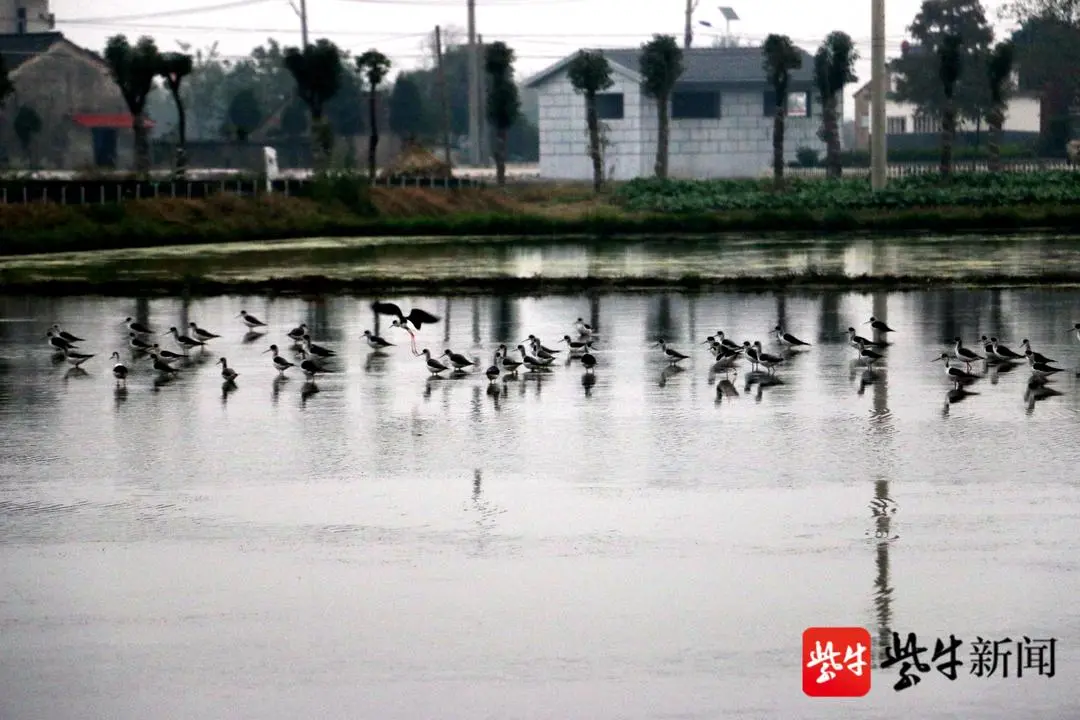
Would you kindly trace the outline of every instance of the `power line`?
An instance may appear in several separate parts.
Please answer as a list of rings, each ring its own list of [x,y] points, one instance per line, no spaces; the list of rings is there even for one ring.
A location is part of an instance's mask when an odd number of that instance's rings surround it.
[[[171,17],[219,11],[244,7],[268,2],[272,0],[233,0],[232,2],[222,3],[191,8],[134,15],[123,15],[103,17],[66,19],[62,18],[58,21],[63,24],[84,24],[107,23],[130,20],[147,19],[165,17]]]
[[[215,32],[249,34],[293,34],[296,28],[193,25],[155,24],[131,22],[86,22],[81,24],[87,27],[116,28],[189,32]],[[641,32],[564,34],[566,33],[489,33],[493,37],[505,40],[521,40],[527,42],[543,43],[557,39],[579,39],[583,40],[608,39],[638,39],[650,37],[654,31]],[[430,32],[399,33],[391,34],[368,31],[354,31],[335,29],[311,30],[311,34],[329,36],[384,37],[391,40],[428,37]],[[816,45],[821,43],[819,38],[792,38],[796,45]],[[887,42],[897,45],[910,40],[905,34],[888,37]],[[764,41],[765,35],[736,35],[740,41]],[[871,38],[852,38],[856,45],[869,46]],[[723,33],[712,34],[704,33],[705,37],[726,37]],[[574,43],[560,42],[560,46]]]

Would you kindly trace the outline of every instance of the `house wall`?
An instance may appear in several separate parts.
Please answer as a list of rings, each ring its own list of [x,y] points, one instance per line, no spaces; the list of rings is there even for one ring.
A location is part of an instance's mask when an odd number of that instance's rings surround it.
[[[11,166],[26,166],[26,159],[13,128],[14,117],[22,105],[31,106],[42,119],[42,130],[32,142],[31,153],[35,165],[40,169],[63,169],[76,170],[92,167],[94,162],[91,130],[77,125],[71,117],[80,113],[127,113],[128,109],[118,88],[105,67],[74,47],[60,41],[43,53],[21,64],[10,76],[16,92],[6,101],[0,126],[0,143],[6,151]],[[118,131],[117,168],[129,168],[133,164],[134,133],[130,129]]]
[[[771,171],[773,152],[773,117],[764,113],[764,86],[756,91],[721,91],[721,117],[716,119],[694,119],[674,118],[670,119],[669,176],[675,178],[756,177]],[[786,117],[784,146],[785,164],[794,161],[798,148],[811,147],[824,156],[825,144],[816,136],[821,124],[821,105],[813,99],[809,117]],[[642,124],[642,140],[648,151],[649,161],[641,175],[652,175],[658,132],[658,124],[653,100],[646,98]]]
[[[574,91],[565,70],[547,79],[537,90],[538,101],[540,144],[540,175],[545,178],[590,180],[593,175],[591,161],[588,154],[588,137],[586,127],[584,97]],[[621,75],[613,73],[614,85],[605,93],[624,93],[624,117],[620,120],[600,120],[608,145],[603,151],[605,177],[616,180],[632,179],[640,175],[645,161],[640,142],[642,102],[640,90],[637,84]]]
[[[1009,99],[1006,109],[1006,117],[1002,130],[1009,132],[1039,132],[1041,113],[1039,99],[1032,95],[1017,95]],[[937,130],[936,124],[929,129],[916,125],[917,106],[913,104],[886,100],[886,115],[887,129],[892,119],[892,130],[896,129],[899,119],[903,119],[904,135],[919,132],[933,132]],[[856,97],[856,149],[865,151],[869,150],[871,127],[871,109],[868,101],[862,102]],[[973,123],[965,122],[962,129],[974,130]],[[888,135],[900,134],[886,131]]]
[[[721,117],[716,119],[670,119],[669,176],[679,178],[702,178],[759,176],[771,168],[773,118],[763,113],[764,85],[760,90],[721,92]],[[592,177],[585,120],[584,98],[573,90],[566,73],[562,71],[547,79],[538,89],[540,145],[540,174],[543,178],[588,180]],[[624,94],[624,118],[620,120],[602,120],[608,142],[604,160],[605,178],[624,180],[653,175],[657,138],[657,120],[654,102],[642,93],[637,82],[616,74],[614,86],[606,92]],[[785,162],[794,161],[797,148],[809,146],[824,154],[824,143],[816,136],[820,125],[820,103],[813,101],[809,118],[787,118],[785,138]]]
[[[49,4],[48,0],[0,0],[0,33],[9,34],[47,32],[53,29],[50,21]],[[18,12],[19,7],[25,8],[26,21],[24,27],[19,27]]]

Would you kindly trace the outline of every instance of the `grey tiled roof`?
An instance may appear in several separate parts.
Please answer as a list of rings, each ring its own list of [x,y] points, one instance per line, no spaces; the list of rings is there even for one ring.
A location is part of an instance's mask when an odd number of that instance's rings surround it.
[[[679,79],[679,83],[765,83],[762,47],[735,47],[731,48],[691,48],[684,51],[684,72]],[[626,49],[601,49],[602,54],[610,60],[638,74],[639,67],[640,48]],[[812,83],[813,59],[805,50],[799,49],[803,59],[801,68],[792,72],[792,81],[796,83]]]
[[[44,33],[0,34],[0,53],[3,57],[9,71],[13,71],[24,62],[46,51],[57,42],[65,39],[60,32],[46,32]]]

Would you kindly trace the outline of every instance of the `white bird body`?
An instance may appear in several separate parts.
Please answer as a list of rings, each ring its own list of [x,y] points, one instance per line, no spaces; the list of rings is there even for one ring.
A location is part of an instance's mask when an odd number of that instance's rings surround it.
[[[126,382],[126,378],[129,372],[128,368],[121,362],[119,352],[114,351],[109,358],[116,361],[112,369],[112,373],[114,377],[120,383]]]
[[[278,347],[276,344],[270,346],[264,353],[269,352],[273,353],[272,358],[272,362],[274,366],[279,372],[279,374],[283,375],[285,371],[296,365],[280,355]]]
[[[592,337],[594,333],[592,326],[584,322],[583,318],[578,318],[575,323],[575,328],[580,337]]]

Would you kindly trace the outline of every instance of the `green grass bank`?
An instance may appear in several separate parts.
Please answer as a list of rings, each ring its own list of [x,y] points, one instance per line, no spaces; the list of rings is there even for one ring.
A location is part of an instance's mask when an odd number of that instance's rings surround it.
[[[65,205],[45,203],[0,206],[0,255],[13,255],[309,237],[418,237],[509,236],[541,239],[556,236],[617,236],[728,233],[732,232],[867,233],[985,233],[1048,230],[1080,233],[1080,173],[1062,171],[1018,174],[963,173],[944,181],[936,176],[911,176],[893,180],[885,191],[873,193],[864,177],[839,180],[791,179],[778,191],[766,180],[677,181],[639,180],[612,186],[597,196],[580,184],[543,185],[449,190],[413,188],[368,188],[359,182],[340,181],[307,197],[220,195],[200,200],[160,198],[99,205]]]

